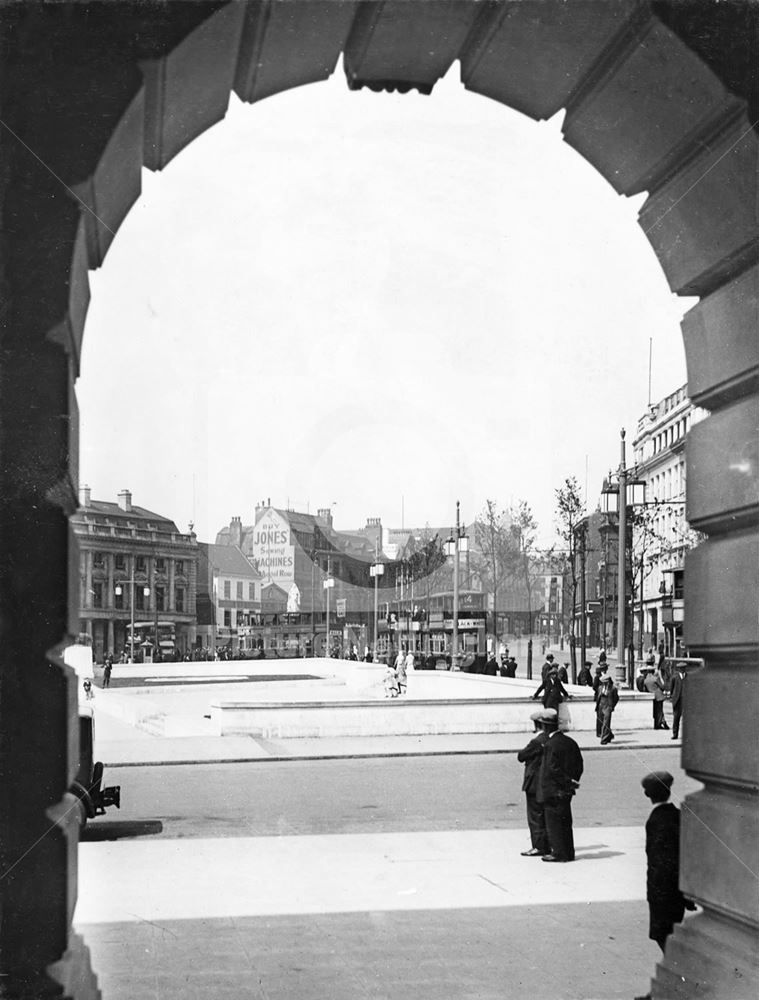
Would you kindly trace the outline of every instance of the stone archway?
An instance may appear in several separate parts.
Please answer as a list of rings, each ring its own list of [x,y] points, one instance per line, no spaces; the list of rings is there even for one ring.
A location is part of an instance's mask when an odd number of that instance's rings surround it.
[[[156,4],[90,5],[73,1],[48,6],[11,4],[0,9],[0,146],[2,337],[0,444],[2,451],[0,606],[3,626],[1,687],[3,907],[0,935],[9,996],[61,995],[48,969],[60,958],[56,980],[70,982],[76,962],[70,932],[76,889],[76,825],[67,818],[77,739],[73,680],[53,651],[75,627],[65,595],[77,562],[66,518],[76,506],[77,420],[74,390],[88,296],[87,269],[99,267],[122,220],[140,192],[140,168],[159,169],[194,138],[224,116],[231,88],[250,103],[285,89],[328,78],[343,52],[349,87],[429,91],[457,59],[465,87],[539,119],[565,108],[564,137],[623,195],[648,192],[640,221],[674,292],[701,297],[683,323],[691,396],[712,413],[688,438],[688,519],[709,538],[688,560],[688,646],[708,664],[691,686],[684,767],[706,787],[690,800],[684,827],[683,888],[703,909],[674,935],[653,982],[653,996],[746,997],[759,991],[757,857],[759,754],[749,743],[757,714],[759,539],[756,430],[759,419],[759,245],[755,54],[757,15],[749,6],[612,0],[601,6],[591,0],[390,0],[262,0]]]

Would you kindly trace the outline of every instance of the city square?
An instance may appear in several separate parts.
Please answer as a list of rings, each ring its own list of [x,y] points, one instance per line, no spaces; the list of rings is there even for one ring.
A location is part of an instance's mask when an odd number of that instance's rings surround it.
[[[0,993],[15,998],[357,996],[639,998],[746,1000],[759,991],[756,739],[759,560],[757,409],[757,10],[746,0],[386,0],[170,0],[34,3],[0,0],[1,386]]]

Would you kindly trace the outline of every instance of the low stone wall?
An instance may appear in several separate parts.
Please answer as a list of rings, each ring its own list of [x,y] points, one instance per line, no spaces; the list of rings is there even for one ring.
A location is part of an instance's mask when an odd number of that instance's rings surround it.
[[[529,715],[540,707],[539,703],[523,698],[474,698],[442,699],[404,698],[377,700],[279,704],[247,701],[211,700],[211,713],[214,730],[220,735],[248,735],[265,738],[303,738],[349,736],[429,735],[436,734],[530,732],[533,728]],[[652,727],[651,697],[624,693],[614,716],[614,729],[640,730]],[[592,695],[580,695],[562,707],[563,729],[595,731],[596,719]]]

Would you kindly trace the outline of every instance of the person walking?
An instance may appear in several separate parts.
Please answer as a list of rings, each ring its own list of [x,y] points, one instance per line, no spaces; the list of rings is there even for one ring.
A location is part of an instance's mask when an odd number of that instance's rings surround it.
[[[653,667],[647,666],[643,668],[645,672],[644,684],[645,690],[649,693],[653,695],[653,728],[656,730],[663,729],[668,730],[669,728],[664,718],[664,702],[666,698],[666,690],[665,685],[659,672],[655,672]]]
[[[103,676],[102,687],[107,689],[110,685],[110,682],[112,670],[112,658],[108,657],[105,662],[103,672]]]
[[[558,667],[557,675],[562,684],[566,684],[569,683],[568,667],[571,665],[566,661],[563,665]]]
[[[619,693],[610,676],[606,674],[602,679],[596,704],[597,719],[600,723],[600,743],[605,746],[615,738],[611,728],[611,718],[619,699]]]
[[[673,711],[672,732],[671,740],[677,740],[679,736],[679,730],[682,717],[683,703],[684,684],[686,677],[685,665],[681,661],[677,663],[676,670],[672,677],[670,684],[669,696],[671,701]]]
[[[523,857],[541,857],[549,853],[549,843],[545,821],[544,804],[537,801],[537,793],[538,777],[544,749],[548,736],[547,730],[541,729],[537,734],[517,755],[517,759],[525,765],[522,789],[525,793],[527,820],[531,841],[531,848],[521,852]],[[536,725],[543,720],[544,712],[535,712],[529,717]]]
[[[392,698],[398,697],[400,692],[398,678],[396,668],[390,663],[386,664],[384,681],[385,697]]]
[[[405,663],[406,671],[407,675],[413,672],[415,668],[415,656],[412,650],[410,649],[406,652]]]
[[[396,663],[395,671],[398,685],[398,693],[400,696],[405,695],[407,688],[407,658],[399,653]]]
[[[516,675],[518,665],[514,656],[510,656],[507,661],[505,676],[513,679]]]
[[[558,668],[553,666],[544,679],[539,687],[532,696],[533,700],[537,700],[542,693],[542,701],[544,708],[555,709],[558,714],[558,709],[561,702],[571,697],[564,687],[558,676]]]
[[[558,711],[547,708],[540,716],[539,725],[548,733],[538,774],[537,802],[543,805],[550,852],[541,858],[545,862],[574,862],[575,854],[571,800],[578,788],[584,765],[581,752],[576,742],[558,729]]]
[[[680,811],[669,800],[674,779],[670,772],[656,771],[648,774],[642,779],[641,784],[645,795],[654,805],[645,826],[647,863],[647,899],[649,907],[649,936],[664,951],[667,937],[673,932],[674,924],[682,921],[685,909],[694,910],[696,905],[685,899],[679,888],[680,818]]]

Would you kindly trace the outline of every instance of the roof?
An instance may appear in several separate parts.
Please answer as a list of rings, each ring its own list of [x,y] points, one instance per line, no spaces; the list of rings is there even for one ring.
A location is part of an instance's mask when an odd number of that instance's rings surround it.
[[[124,521],[135,521],[140,520],[158,523],[167,530],[179,533],[179,529],[171,519],[142,507],[132,506],[129,511],[125,511],[118,503],[93,500],[86,506],[78,507],[74,517],[87,518],[91,517],[96,520],[103,518],[116,519]]]
[[[237,546],[208,543],[198,543],[201,554],[205,556],[214,569],[220,573],[237,576],[244,576],[254,579],[261,579],[259,574],[243,553]]]
[[[264,510],[272,510],[286,521],[292,531],[312,536],[317,530],[322,538],[339,553],[365,559],[370,562],[374,555],[374,543],[364,535],[356,531],[338,531],[316,515],[305,514],[289,510],[272,507]],[[242,550],[247,551],[253,550],[249,537],[255,529],[255,525],[240,525]],[[218,547],[230,547],[231,528],[228,524],[217,532],[216,543]]]

